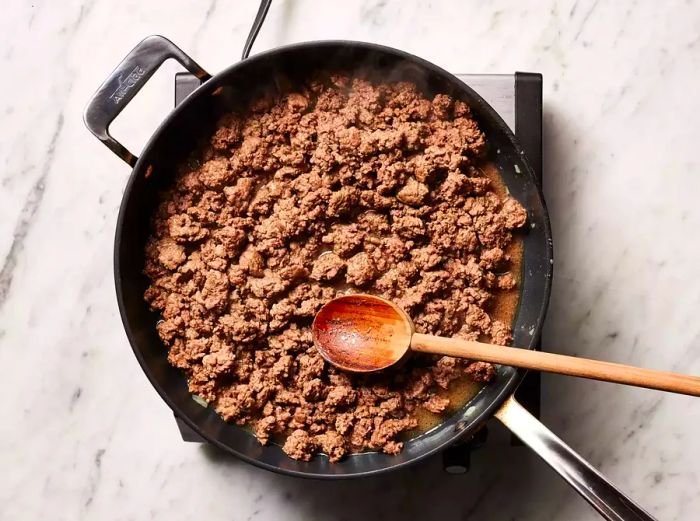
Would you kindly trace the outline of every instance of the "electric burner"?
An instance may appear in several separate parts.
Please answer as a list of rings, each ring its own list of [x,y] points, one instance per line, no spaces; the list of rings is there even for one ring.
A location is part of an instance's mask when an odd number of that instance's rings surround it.
[[[515,134],[523,148],[540,184],[542,183],[542,75],[537,73],[517,72],[513,74],[488,75],[484,74],[457,74],[456,76],[466,83],[485,99],[499,114]],[[452,474],[459,474],[468,472],[471,452],[488,443],[488,426],[486,425],[469,439],[454,445],[443,452],[443,466],[445,471]],[[517,390],[516,396],[520,403],[539,419],[540,412],[540,372],[529,372]],[[188,73],[176,73],[175,78],[175,107],[200,85],[200,81],[194,76]],[[205,443],[207,442],[175,415],[175,419],[183,440],[187,442]],[[523,444],[516,438],[511,435],[511,445],[518,446]]]

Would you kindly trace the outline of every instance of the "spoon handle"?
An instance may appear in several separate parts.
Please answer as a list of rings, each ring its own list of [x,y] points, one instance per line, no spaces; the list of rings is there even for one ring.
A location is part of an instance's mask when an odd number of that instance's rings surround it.
[[[411,349],[420,352],[439,354],[512,366],[528,369],[624,384],[700,397],[700,378],[698,377],[641,368],[608,362],[593,360],[558,354],[495,345],[459,339],[447,338],[416,333],[411,340]]]

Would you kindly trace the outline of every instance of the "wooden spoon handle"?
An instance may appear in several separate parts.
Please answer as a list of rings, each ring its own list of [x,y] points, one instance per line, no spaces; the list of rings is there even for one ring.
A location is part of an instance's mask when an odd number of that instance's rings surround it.
[[[698,377],[641,368],[619,364],[518,348],[506,347],[459,339],[447,338],[415,333],[411,340],[411,350],[436,354],[441,354],[547,372],[574,376],[696,396],[700,396],[700,378]]]

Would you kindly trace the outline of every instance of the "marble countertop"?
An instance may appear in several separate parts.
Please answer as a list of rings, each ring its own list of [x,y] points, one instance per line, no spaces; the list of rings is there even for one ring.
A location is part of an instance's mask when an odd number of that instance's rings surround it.
[[[475,454],[468,475],[446,476],[438,459],[394,475],[353,482],[312,482],[275,475],[180,439],[171,413],[148,383],[129,348],[119,318],[113,289],[112,246],[117,210],[130,169],[89,134],[82,124],[82,111],[90,95],[129,49],[147,34],[160,33],[170,38],[212,72],[237,60],[258,4],[252,0],[214,0],[197,2],[72,0],[53,2],[11,0],[3,4],[0,100],[0,359],[4,385],[0,409],[0,519],[205,519],[265,520],[292,519],[459,519],[576,520],[597,518],[589,506],[527,448],[509,448],[506,433],[494,426],[489,444]],[[456,72],[508,73],[519,70],[544,74],[545,146],[545,190],[554,228],[557,273],[543,342],[549,350],[695,374],[700,374],[700,230],[698,136],[700,129],[700,5],[687,2],[546,1],[424,2],[275,0],[253,52],[301,40],[340,38],[372,41],[404,49]],[[694,520],[700,515],[700,402],[687,397],[556,376],[543,376],[542,420],[660,520]],[[137,153],[172,104],[173,63],[163,67],[113,127],[113,133]]]

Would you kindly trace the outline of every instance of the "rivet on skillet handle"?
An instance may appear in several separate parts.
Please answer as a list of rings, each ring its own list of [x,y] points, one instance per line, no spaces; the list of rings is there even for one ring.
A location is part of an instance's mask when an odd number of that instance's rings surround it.
[[[136,164],[138,158],[112,137],[109,133],[109,126],[155,72],[166,60],[172,58],[176,60],[199,79],[206,82],[211,76],[171,41],[159,35],[153,35],[146,38],[135,47],[114,70],[89,101],[84,113],[84,121],[89,130],[112,151],[132,167]]]

